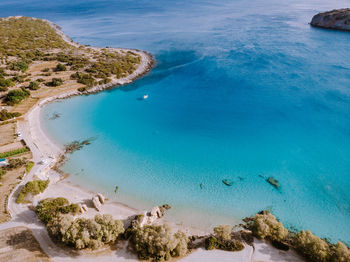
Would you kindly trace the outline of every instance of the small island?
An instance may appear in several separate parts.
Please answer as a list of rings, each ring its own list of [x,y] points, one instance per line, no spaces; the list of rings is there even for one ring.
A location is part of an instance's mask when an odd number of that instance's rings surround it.
[[[324,12],[318,14],[313,17],[311,22],[310,24],[315,27],[318,27],[328,29],[342,30],[346,31],[350,31],[350,8],[345,8],[347,9],[341,9]]]

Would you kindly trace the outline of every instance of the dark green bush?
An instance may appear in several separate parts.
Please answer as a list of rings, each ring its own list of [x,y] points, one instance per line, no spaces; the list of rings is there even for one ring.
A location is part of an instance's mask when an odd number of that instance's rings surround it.
[[[19,103],[26,98],[29,97],[30,94],[31,93],[23,88],[21,89],[10,90],[7,94],[6,94],[4,98],[4,102],[9,105],[14,105]]]
[[[19,62],[14,62],[9,64],[8,69],[12,70],[17,71],[25,72],[28,68],[28,63],[24,61],[17,61]]]
[[[27,161],[26,159],[14,158],[16,159],[10,159],[8,160],[8,164],[5,168],[5,169],[10,170],[19,168],[25,165],[26,165]]]
[[[0,180],[2,177],[3,176],[5,175],[7,171],[0,167]]]
[[[55,69],[56,72],[61,71],[66,71],[67,69],[65,65],[61,64],[57,64],[56,68]]]
[[[143,227],[137,227],[131,230],[131,241],[138,255],[139,259],[145,260],[152,259],[152,261],[162,261],[170,259],[172,257],[176,257],[185,255],[188,251],[188,238],[183,232],[179,231],[173,235],[169,226],[163,225],[159,226],[151,225],[147,225]]]
[[[75,219],[70,215],[59,215],[51,220],[47,225],[48,232],[54,237],[61,242],[77,249],[82,249],[87,248],[96,249],[106,244],[115,242],[120,234],[124,233],[124,227],[122,222],[114,219],[111,215],[96,215],[93,219],[79,218]]]
[[[14,84],[13,80],[9,79],[0,78],[0,87],[5,87],[5,88],[13,86]]]
[[[19,203],[23,203],[27,200],[25,200],[28,194],[36,195],[43,192],[47,187],[49,183],[49,180],[33,180],[35,181],[30,181],[25,184],[22,188],[17,198],[16,202]]]
[[[49,82],[45,83],[46,86],[56,87],[62,85],[64,81],[60,78],[51,78],[53,79]]]
[[[36,212],[38,216],[38,217],[42,222],[46,224],[58,216],[63,213],[64,214],[72,213],[74,215],[80,213],[81,210],[77,204],[69,204],[69,202],[66,198],[60,197],[58,198],[50,198],[40,201],[36,208]]]
[[[208,250],[218,249],[228,251],[240,251],[244,249],[244,246],[242,242],[238,240],[229,240],[219,239],[213,236],[210,237],[205,240],[205,248]]]
[[[38,85],[40,85],[38,81],[31,81],[28,87],[30,90],[37,90],[41,87]]]
[[[22,115],[18,112],[9,112],[5,109],[4,109],[0,111],[0,121],[3,121],[11,119],[15,117],[18,117]]]

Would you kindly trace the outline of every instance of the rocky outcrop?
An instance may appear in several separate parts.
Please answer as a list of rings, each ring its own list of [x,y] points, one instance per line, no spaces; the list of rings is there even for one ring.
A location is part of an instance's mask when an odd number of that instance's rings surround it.
[[[313,17],[311,23],[312,26],[324,28],[329,29],[343,30],[350,31],[350,8],[346,8],[348,9],[342,9],[334,10],[318,14]]]
[[[165,213],[165,211],[171,208],[169,205],[166,204],[162,206],[157,206],[152,208],[151,211],[147,212],[144,212],[144,213],[137,216],[135,222],[141,227],[145,226],[146,225],[150,225],[158,219],[163,217]]]

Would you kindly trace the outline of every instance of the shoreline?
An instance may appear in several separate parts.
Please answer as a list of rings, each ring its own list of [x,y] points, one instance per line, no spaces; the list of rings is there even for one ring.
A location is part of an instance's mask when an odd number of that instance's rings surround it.
[[[91,199],[96,193],[88,190],[83,187],[75,185],[61,179],[60,175],[52,169],[56,164],[64,153],[64,149],[58,144],[43,130],[41,120],[41,111],[44,105],[59,99],[63,99],[78,95],[91,94],[129,83],[149,72],[154,63],[152,56],[146,52],[131,49],[113,48],[113,50],[133,51],[141,56],[141,62],[137,69],[127,77],[113,81],[107,84],[102,85],[98,85],[84,92],[80,92],[76,90],[66,92],[62,94],[46,97],[41,99],[24,115],[17,119],[17,128],[22,134],[23,138],[33,155],[33,161],[36,163],[32,169],[12,191],[8,198],[8,209],[12,219],[10,222],[0,225],[0,230],[8,227],[22,225],[32,229],[35,236],[45,253],[54,261],[92,261],[91,253],[81,253],[82,256],[76,257],[71,255],[68,251],[57,245],[51,240],[44,226],[38,219],[33,211],[29,210],[27,205],[16,204],[16,196],[19,192],[20,187],[37,176],[40,179],[46,179],[50,178],[50,184],[46,190],[41,194],[34,197],[34,203],[44,198],[61,196],[66,198],[71,202],[82,202]],[[224,261],[244,261],[263,260],[272,261],[272,257],[281,261],[302,261],[294,251],[282,252],[274,248],[270,245],[261,241],[257,241],[254,248],[246,245],[245,249],[239,252],[228,252],[217,250],[211,251],[207,251],[201,248],[194,251],[185,257],[176,260],[191,261],[211,261],[215,260]],[[113,201],[108,201],[102,207],[100,213],[90,207],[88,212],[81,216],[92,217],[97,213],[109,214],[118,219],[126,219],[131,215],[137,214],[140,211],[121,203]],[[102,255],[98,257],[99,261],[109,261],[116,258],[120,261],[138,261],[134,254],[133,255],[127,252],[126,248],[121,248],[120,250],[106,253],[102,251]],[[181,225],[175,225],[175,228],[181,229],[187,234],[205,234],[205,232]],[[80,46],[79,44],[75,43],[68,37],[63,34],[59,27],[50,22],[48,23],[60,34],[66,42]],[[45,159],[43,163],[38,163]]]

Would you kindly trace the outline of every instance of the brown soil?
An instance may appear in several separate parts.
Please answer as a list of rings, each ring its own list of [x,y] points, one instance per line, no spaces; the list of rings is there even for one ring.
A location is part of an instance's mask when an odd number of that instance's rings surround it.
[[[38,261],[46,262],[51,261],[47,255],[43,252],[39,244],[34,237],[31,230],[24,227],[17,227],[9,229],[0,231],[0,261],[15,262],[23,261],[30,262],[40,262]]]
[[[11,218],[7,210],[7,205],[8,197],[14,187],[21,181],[22,177],[25,172],[25,167],[22,167],[17,169],[9,171],[0,179],[1,186],[0,187],[0,223],[2,223],[10,220]],[[31,152],[21,155],[21,158],[25,158],[30,159],[32,158]],[[2,261],[1,256],[0,257],[0,261]]]

